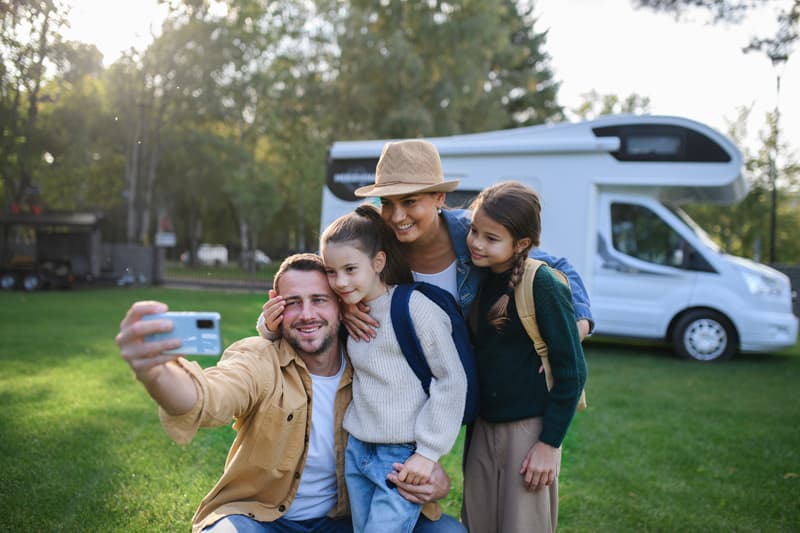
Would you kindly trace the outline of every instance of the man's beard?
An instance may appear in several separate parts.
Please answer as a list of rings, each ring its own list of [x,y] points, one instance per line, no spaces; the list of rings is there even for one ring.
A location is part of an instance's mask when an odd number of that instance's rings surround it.
[[[336,334],[332,332],[323,339],[318,349],[311,352],[307,351],[302,348],[302,344],[300,340],[292,334],[290,334],[291,329],[283,334],[284,339],[289,343],[298,355],[313,356],[318,356],[326,352],[336,340]],[[327,326],[328,322],[323,322],[322,326]]]

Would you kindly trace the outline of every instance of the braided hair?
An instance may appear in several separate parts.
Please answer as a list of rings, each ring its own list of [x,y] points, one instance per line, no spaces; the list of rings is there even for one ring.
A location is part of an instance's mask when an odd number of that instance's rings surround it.
[[[489,309],[487,317],[489,324],[501,331],[508,321],[508,304],[512,295],[524,272],[525,261],[531,248],[539,245],[541,232],[541,204],[539,196],[534,190],[516,181],[503,181],[495,184],[483,190],[470,205],[473,214],[480,210],[485,215],[508,230],[514,242],[514,248],[523,239],[529,239],[530,243],[527,247],[516,251],[512,263],[511,273],[507,290]]]
[[[369,204],[362,204],[352,212],[338,218],[326,228],[320,238],[321,247],[334,243],[351,243],[371,259],[375,257],[378,252],[383,251],[386,256],[386,264],[379,278],[385,283],[393,285],[403,283],[409,283],[413,281],[411,271],[392,230],[381,217],[379,211],[373,206]]]

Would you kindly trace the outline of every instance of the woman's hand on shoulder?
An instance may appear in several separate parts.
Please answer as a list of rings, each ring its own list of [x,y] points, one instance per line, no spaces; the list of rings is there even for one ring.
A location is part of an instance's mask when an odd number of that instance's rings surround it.
[[[376,330],[381,324],[368,314],[369,307],[362,302],[357,304],[342,304],[342,321],[350,336],[355,340],[364,340],[368,342],[376,336]]]
[[[577,327],[581,343],[586,337],[590,333],[591,325],[588,319],[582,318],[577,321]]]

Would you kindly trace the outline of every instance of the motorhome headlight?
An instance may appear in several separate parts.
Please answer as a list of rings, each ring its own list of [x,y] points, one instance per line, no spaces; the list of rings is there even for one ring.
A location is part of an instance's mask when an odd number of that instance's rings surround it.
[[[750,270],[742,269],[741,272],[750,292],[755,295],[780,296],[782,292],[782,288],[780,280],[765,276],[761,274]]]

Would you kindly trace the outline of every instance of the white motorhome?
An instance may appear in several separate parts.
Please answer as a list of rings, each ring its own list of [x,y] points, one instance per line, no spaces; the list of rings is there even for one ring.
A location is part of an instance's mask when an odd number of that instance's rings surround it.
[[[736,351],[770,351],[794,345],[798,332],[798,318],[792,313],[792,293],[788,277],[768,266],[723,253],[678,206],[686,202],[732,204],[747,195],[741,152],[728,138],[698,122],[676,116],[606,116],[596,120],[427,139],[439,149],[446,179],[460,179],[459,188],[447,197],[450,206],[463,206],[481,189],[500,180],[520,180],[540,192],[543,202],[541,247],[550,253],[568,258],[582,277],[590,294],[597,335],[668,340],[680,356],[707,361],[729,358]],[[378,157],[386,140],[335,142],[330,149],[321,220],[322,228],[363,201],[352,194],[355,188],[373,182]]]

